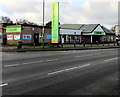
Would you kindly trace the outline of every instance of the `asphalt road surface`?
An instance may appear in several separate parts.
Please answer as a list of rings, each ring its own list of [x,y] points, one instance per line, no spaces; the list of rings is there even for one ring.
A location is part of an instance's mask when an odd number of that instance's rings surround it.
[[[2,65],[2,83],[0,87],[2,87],[2,91],[3,95],[118,95],[118,60],[119,58],[118,53],[118,49],[101,49],[97,50],[91,50],[73,51],[69,51],[37,52],[33,52],[11,53],[7,53],[3,52],[2,57],[3,58]]]

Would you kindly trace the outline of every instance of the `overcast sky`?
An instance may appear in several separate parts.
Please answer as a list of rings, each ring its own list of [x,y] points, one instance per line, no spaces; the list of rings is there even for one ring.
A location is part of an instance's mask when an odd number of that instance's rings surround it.
[[[52,20],[52,2],[54,1],[58,1],[60,2],[59,6],[60,22],[63,24],[67,23],[68,24],[100,24],[105,26],[109,28],[117,24],[118,22],[118,2],[119,0],[82,0],[45,0],[45,22],[48,22]],[[0,0],[0,16],[7,16],[9,17],[15,22],[16,19],[26,19],[32,22],[39,23],[37,24],[42,24],[42,15],[43,17],[42,8],[43,8],[42,4],[42,0]]]

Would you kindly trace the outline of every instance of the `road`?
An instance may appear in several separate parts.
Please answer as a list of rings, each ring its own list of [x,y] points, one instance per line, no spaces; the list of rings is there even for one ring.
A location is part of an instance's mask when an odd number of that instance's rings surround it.
[[[118,54],[118,50],[117,48],[115,49],[106,49],[92,50],[70,51],[66,51],[36,52],[8,53],[3,52],[2,57],[3,58],[2,65],[2,83],[0,87],[2,87],[3,95],[118,95],[118,58],[119,60]]]

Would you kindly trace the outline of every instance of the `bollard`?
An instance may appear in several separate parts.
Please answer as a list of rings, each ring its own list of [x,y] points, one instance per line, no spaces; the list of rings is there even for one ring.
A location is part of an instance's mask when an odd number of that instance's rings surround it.
[[[104,47],[104,43],[103,41],[103,45]]]
[[[35,45],[36,45],[34,42],[34,47],[35,49]]]
[[[109,43],[108,41],[108,45],[109,47]]]
[[[91,46],[92,48],[92,43],[90,44]]]
[[[114,45],[115,47],[115,43],[114,41]]]
[[[58,49],[60,47],[58,43],[57,45]]]
[[[63,42],[61,45],[62,49],[63,47]]]
[[[85,47],[85,42],[83,42],[83,46]]]
[[[99,43],[100,42],[96,41],[98,47],[99,44]]]
[[[51,46],[49,42],[48,45],[49,49]]]
[[[76,47],[76,42],[74,42],[74,47]]]

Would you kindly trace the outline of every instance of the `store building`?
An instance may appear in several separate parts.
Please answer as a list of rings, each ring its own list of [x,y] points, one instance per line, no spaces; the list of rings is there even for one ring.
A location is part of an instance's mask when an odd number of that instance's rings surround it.
[[[45,32],[43,36],[42,32],[42,26],[34,25],[27,25],[23,24],[21,25],[16,25],[8,26],[6,27],[7,39],[7,45],[17,45],[18,43],[18,41],[22,41],[22,44],[25,45],[41,45],[42,41],[43,41],[43,37],[44,37],[45,41],[43,42],[47,43],[50,42],[51,34],[51,28],[49,27],[45,27]]]
[[[104,42],[110,40],[111,42],[114,41],[115,35],[116,34],[112,32],[106,28],[101,26],[100,24],[64,24],[59,27],[61,27],[60,30],[60,34],[61,38],[64,38],[64,42],[67,43],[74,43],[72,42],[80,43],[84,42],[89,43],[93,43],[100,42],[98,43]],[[110,37],[110,39],[107,38]]]
[[[116,36],[120,37],[120,25],[116,25],[114,28],[114,29]]]
[[[81,36],[82,30],[80,30],[80,27],[83,25],[79,24],[62,24],[64,25],[60,25],[60,39],[62,43],[72,43],[76,42],[77,43],[81,43],[82,39],[81,41],[82,37]]]
[[[84,43],[82,42],[91,43],[96,43],[98,41],[99,43],[104,42],[111,42],[115,41],[115,33],[104,27],[99,24],[61,24],[59,30],[59,35],[60,43]],[[20,25],[9,25],[5,27],[4,28],[4,32],[6,35],[7,45],[17,45],[18,43],[18,41],[22,41],[22,44],[25,45],[41,45],[44,38],[44,43],[46,44],[51,43],[51,37],[52,39],[51,31],[51,27],[45,26],[44,36],[42,33],[43,31],[43,26],[34,25],[30,25],[22,24]]]
[[[112,30],[105,28],[107,27],[101,26],[104,31],[106,34],[105,36],[101,37],[101,40],[104,40],[106,42],[115,42],[116,40],[116,36],[115,32],[112,31]]]
[[[83,40],[84,41],[88,43],[96,43],[98,40],[99,44],[101,42],[100,38],[105,35],[105,33],[103,29],[102,29],[100,24],[86,24],[88,25],[83,25],[82,28],[79,28],[82,30],[82,34]]]

